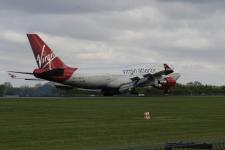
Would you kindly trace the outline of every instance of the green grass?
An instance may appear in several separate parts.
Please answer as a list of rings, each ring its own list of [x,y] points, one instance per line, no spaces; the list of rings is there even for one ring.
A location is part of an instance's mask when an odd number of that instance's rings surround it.
[[[122,98],[116,97],[114,98],[91,98],[69,99],[0,99],[0,149],[7,150],[70,150],[75,149],[79,150],[94,149],[99,149],[112,147],[160,143],[168,141],[186,141],[208,139],[225,139],[225,97],[160,97],[138,98]],[[143,113],[146,111],[152,112],[152,120],[143,120]]]

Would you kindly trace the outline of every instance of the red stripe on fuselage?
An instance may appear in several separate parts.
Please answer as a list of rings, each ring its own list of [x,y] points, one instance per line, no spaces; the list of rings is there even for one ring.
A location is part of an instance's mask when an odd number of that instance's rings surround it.
[[[44,79],[50,81],[59,82],[63,82],[71,78],[71,77],[77,69],[78,68],[72,68],[69,67],[65,68],[60,68],[49,70],[47,68],[45,69],[35,69],[34,72],[34,76],[38,78]]]

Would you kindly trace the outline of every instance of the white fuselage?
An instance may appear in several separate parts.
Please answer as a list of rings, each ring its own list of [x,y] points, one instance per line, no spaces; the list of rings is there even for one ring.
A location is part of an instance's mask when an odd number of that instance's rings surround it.
[[[162,70],[164,70],[163,64],[139,64],[137,65],[128,65],[124,67],[101,68],[92,68],[80,69],[78,68],[71,77],[70,79],[64,82],[65,84],[73,86],[80,88],[89,89],[94,89],[113,88],[119,88],[121,85],[126,84],[132,82],[131,78],[136,77],[141,77],[144,75],[149,74],[153,74]]]

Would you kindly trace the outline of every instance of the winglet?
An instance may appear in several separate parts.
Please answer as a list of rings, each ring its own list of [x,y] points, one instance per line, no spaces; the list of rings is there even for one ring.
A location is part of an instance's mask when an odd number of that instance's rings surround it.
[[[167,70],[173,70],[166,64],[164,64],[164,69]]]
[[[172,69],[166,64],[164,64],[165,74],[167,75],[174,72],[173,69]]]

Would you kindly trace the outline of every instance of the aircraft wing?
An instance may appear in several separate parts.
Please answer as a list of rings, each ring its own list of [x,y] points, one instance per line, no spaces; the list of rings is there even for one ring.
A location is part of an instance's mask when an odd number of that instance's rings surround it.
[[[8,71],[9,73],[13,73],[24,74],[33,75],[33,73],[28,72],[24,72],[12,71]]]
[[[130,78],[132,82],[127,83],[122,85],[119,89],[120,92],[122,92],[128,89],[132,89],[133,88],[146,86],[146,84],[155,84],[155,82],[159,80],[163,75],[167,75],[173,73],[174,71],[166,64],[164,64],[164,70],[157,72],[153,74],[149,73],[142,76],[137,76]]]
[[[37,81],[46,81],[46,80],[34,78],[24,78],[24,80],[28,80]]]
[[[8,75],[13,79],[18,79],[27,80],[40,81],[44,81],[46,80],[35,78],[28,78],[18,77],[12,73],[16,73],[23,74],[33,75],[33,73],[25,72],[21,72],[11,71],[7,71],[9,72]]]
[[[150,73],[146,74],[141,77],[137,76],[130,79],[133,81],[136,81],[137,82],[141,80],[143,81],[147,81],[148,79],[148,81],[160,78],[164,75],[166,75],[170,74],[174,72],[167,64],[164,64],[164,70],[157,72],[153,74]]]
[[[164,67],[165,69],[161,71],[157,72],[153,74],[148,73],[148,74],[143,75],[143,77],[147,77],[151,79],[152,77],[152,79],[161,77],[162,75],[166,75],[170,74],[174,72],[167,64],[164,64]]]
[[[146,85],[147,84],[155,83],[156,79],[158,80],[158,79],[162,78],[163,75],[167,75],[173,73],[174,71],[166,64],[164,64],[164,70],[157,72],[153,74],[149,73],[144,75],[141,77],[138,76],[131,78],[133,84],[131,85],[134,87],[142,87]]]

